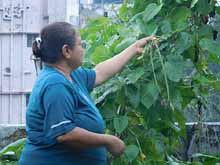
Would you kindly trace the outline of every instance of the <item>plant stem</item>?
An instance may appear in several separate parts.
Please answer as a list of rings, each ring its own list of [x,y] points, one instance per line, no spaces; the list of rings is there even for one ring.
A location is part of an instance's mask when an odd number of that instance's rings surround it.
[[[150,60],[152,68],[154,79],[156,85],[159,91],[160,91],[160,90],[156,76],[155,71],[153,60],[152,55],[152,50],[150,53]]]
[[[156,50],[160,58],[160,60],[162,67],[163,72],[166,85],[167,93],[168,101],[170,102],[169,86],[168,83],[167,76],[165,70],[165,68],[163,62],[162,56],[159,49],[158,45],[155,43],[154,42],[154,46],[156,47]]]
[[[143,153],[142,150],[140,143],[136,135],[132,130],[128,128],[129,132],[135,137],[139,150],[141,154]]]

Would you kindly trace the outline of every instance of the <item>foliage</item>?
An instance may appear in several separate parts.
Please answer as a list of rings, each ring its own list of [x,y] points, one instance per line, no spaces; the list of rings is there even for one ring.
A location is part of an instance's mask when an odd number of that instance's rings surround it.
[[[98,63],[107,59],[122,51],[136,40],[145,36],[156,35],[160,41],[159,43],[151,42],[146,45],[144,53],[130,62],[121,73],[94,91],[93,95],[96,99],[97,106],[100,108],[106,122],[106,132],[117,135],[125,141],[126,145],[126,149],[123,156],[112,161],[114,165],[132,164],[136,165],[149,164],[183,164],[200,165],[200,162],[207,163],[215,163],[219,162],[219,157],[203,154],[197,154],[193,156],[199,160],[195,163],[180,161],[180,157],[176,151],[181,147],[179,139],[185,137],[185,119],[182,113],[190,106],[200,110],[201,106],[206,106],[207,102],[206,99],[210,89],[220,89],[218,78],[212,73],[208,66],[213,63],[219,63],[220,59],[220,39],[215,36],[216,32],[220,31],[219,27],[214,27],[208,23],[210,13],[220,14],[220,8],[215,6],[216,0],[129,0],[125,0],[121,7],[117,18],[99,18],[91,21],[85,28],[81,30],[81,36],[86,41],[87,45],[85,53],[85,65],[91,67]],[[14,160],[18,158],[23,147],[25,138],[8,146],[0,152],[0,158],[5,160],[2,164],[16,163],[11,161],[11,158]],[[8,157],[8,151],[13,151],[12,157]]]
[[[122,51],[136,40],[143,37],[153,35],[157,36],[160,41],[159,43],[151,42],[145,46],[145,52],[140,56],[132,60],[121,73],[94,91],[93,95],[96,99],[97,106],[100,108],[105,119],[107,128],[106,132],[117,135],[123,139],[127,146],[125,154],[120,158],[113,161],[113,164],[154,164],[168,162],[179,162],[171,156],[174,155],[178,157],[175,152],[180,146],[179,139],[185,137],[185,119],[182,112],[189,106],[196,107],[199,111],[200,106],[205,106],[206,102],[204,101],[210,89],[219,89],[219,79],[210,71],[208,66],[213,63],[219,63],[220,59],[220,39],[214,36],[214,31],[220,31],[220,29],[215,27],[208,23],[209,18],[208,15],[212,12],[219,13],[219,8],[216,4],[215,0],[154,0],[125,0],[121,8],[117,18],[100,18],[90,21],[86,27],[81,30],[82,39],[86,40],[87,45],[85,53],[86,61],[85,65],[91,67],[102,61],[107,59]]]
[[[1,150],[0,151],[0,165],[13,165],[17,164],[18,159],[19,159],[25,143],[26,142],[26,138],[22,138],[24,139],[20,139],[10,144]]]
[[[193,157],[198,159],[202,162],[204,162],[204,164],[209,165],[207,164],[212,164],[219,163],[220,161],[220,157],[218,156],[212,155],[204,154],[196,153],[198,154],[194,154]]]

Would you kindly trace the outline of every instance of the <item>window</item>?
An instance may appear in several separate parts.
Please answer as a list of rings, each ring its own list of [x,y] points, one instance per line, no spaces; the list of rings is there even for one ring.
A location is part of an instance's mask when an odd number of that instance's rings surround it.
[[[28,93],[24,96],[26,96],[26,107],[28,105],[30,96],[30,93]]]
[[[107,3],[123,3],[123,0],[95,0],[92,2],[97,3],[102,3],[102,2],[106,4]]]
[[[32,47],[32,44],[35,39],[35,38],[39,36],[39,34],[27,34],[27,47]]]

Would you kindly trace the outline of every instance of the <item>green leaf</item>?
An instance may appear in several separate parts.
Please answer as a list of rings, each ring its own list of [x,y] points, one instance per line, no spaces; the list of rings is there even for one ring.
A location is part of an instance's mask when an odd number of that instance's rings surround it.
[[[194,158],[199,158],[205,160],[205,161],[216,160],[215,164],[216,163],[219,163],[220,159],[220,157],[218,156],[211,155],[199,153],[196,153],[191,156]]]
[[[163,5],[162,4],[160,5],[154,4],[156,3],[152,3],[148,5],[145,10],[143,15],[144,15],[143,19],[146,23],[153,19],[160,11]]]
[[[126,1],[130,1],[130,4],[134,4],[132,8],[132,11],[133,15],[134,15],[141,12],[145,10],[146,6],[150,3],[148,1],[138,0],[124,0]]]
[[[182,109],[180,110],[175,110],[173,111],[173,115],[175,122],[179,123],[178,124],[178,127],[181,129],[179,133],[180,135],[184,137],[186,134],[185,130],[186,128],[186,124],[185,126],[186,121],[185,117],[182,111]]]
[[[128,19],[128,10],[127,3],[125,3],[120,7],[119,11],[119,15],[118,13],[119,18],[125,21],[129,20]]]
[[[89,34],[87,35],[92,34],[96,34],[94,33],[99,32],[103,30],[103,26],[106,26],[109,22],[109,18],[104,17],[100,17],[94,20],[92,20],[89,22],[88,23],[85,28],[80,30],[80,32],[84,39],[84,35]]]
[[[121,42],[121,43],[117,45],[114,51],[116,52],[114,53],[118,53],[122,51],[128,47],[129,46],[136,41],[136,38],[132,37],[131,38],[127,38],[122,41]]]
[[[217,41],[216,41],[209,39],[203,39],[201,40],[200,40],[199,44],[202,49],[205,50],[206,50],[211,53],[215,55],[216,56],[220,56],[220,44],[219,40]]]
[[[179,7],[177,8],[176,8],[171,12],[170,17],[170,21],[172,24],[172,29],[177,32],[181,31],[187,28],[188,26],[188,21],[187,21],[188,19],[191,15],[191,10],[185,7]]]
[[[192,0],[190,7],[193,8],[196,4],[198,1],[199,0]]]
[[[220,6],[216,6],[216,13],[219,14],[220,14]]]
[[[127,96],[129,101],[134,108],[137,108],[140,103],[140,95],[139,91],[136,87],[132,85],[128,85],[126,89],[126,96]]]
[[[144,69],[143,67],[140,67],[138,68],[130,73],[130,74],[127,75],[127,79],[130,81],[128,82],[134,84],[135,83],[145,74]]]
[[[199,82],[199,84],[203,85],[202,86],[210,84],[209,83],[209,79],[202,75],[198,74],[193,78]]]
[[[87,24],[85,28],[93,29],[91,28],[96,27],[98,27],[98,25],[101,29],[101,26],[105,25],[109,23],[109,18],[103,17],[99,17],[99,18],[92,20]]]
[[[98,47],[97,47],[93,53],[92,55],[92,59],[93,63],[97,64],[101,62],[110,58],[111,57],[111,53],[109,49],[103,45],[102,45]]]
[[[184,61],[182,56],[178,55],[170,55],[169,57],[168,55],[168,60],[169,61],[165,62],[165,67],[166,73],[169,79],[170,80],[175,82],[179,82],[182,77],[183,79],[186,73],[185,72],[185,67],[188,68],[189,68],[191,64],[192,65],[190,61],[186,61],[186,62]],[[189,67],[186,67],[187,66]]]
[[[208,15],[211,11],[213,8],[213,7],[214,6],[210,5],[208,0],[199,0],[196,5],[196,8],[198,12],[204,15]]]
[[[175,88],[172,88],[169,90],[173,92],[170,92],[170,98],[172,102],[172,103],[176,109],[181,110],[182,110],[182,106],[181,103],[183,99],[181,95],[181,92],[179,90]]]
[[[5,159],[9,160],[10,162],[19,159],[25,143],[26,142],[26,138],[23,138],[18,140],[14,142],[13,142],[5,147],[1,150],[0,151],[0,160]],[[8,152],[10,152],[13,154],[8,154]],[[1,165],[1,160],[0,163]]]
[[[188,1],[190,0],[176,0],[177,3],[181,4]]]
[[[155,35],[158,29],[158,26],[155,21],[152,21],[148,22],[146,26],[146,30],[144,34],[146,34],[146,36],[150,36]]]
[[[207,25],[202,25],[204,26],[200,27],[198,34],[200,39],[201,38],[205,38],[204,37],[208,38],[212,38],[213,34],[213,27],[210,27],[212,26],[205,24]]]
[[[178,54],[181,54],[186,50],[192,46],[193,42],[192,36],[189,34],[185,32],[181,32],[176,42],[176,50]]]
[[[142,18],[144,12],[141,12],[132,17],[129,21],[129,23],[133,23],[132,22],[137,20],[141,18]]]
[[[138,25],[141,32],[147,36],[155,35],[158,29],[158,25],[153,20],[147,23],[146,23],[141,19],[139,19],[136,21]]]
[[[164,34],[171,33],[172,32],[172,28],[170,22],[167,20],[165,20],[161,22],[161,30]]]
[[[176,7],[178,8],[174,8],[171,13],[170,12],[172,22],[176,22],[177,20],[177,22],[181,21],[186,20],[191,16],[191,10],[189,8],[183,7]]]
[[[114,119],[112,118],[116,117],[116,109],[117,109],[113,101],[112,102],[110,101],[108,102],[104,105],[102,110],[101,111],[102,114],[105,119]]]
[[[125,152],[126,159],[130,162],[131,162],[136,158],[139,153],[139,148],[135,145],[130,145],[126,147]]]
[[[159,140],[155,140],[155,149],[156,149],[158,153],[163,154],[165,150],[164,146],[163,141],[162,141],[158,139]]]
[[[26,140],[26,138],[22,138],[24,139],[20,139],[10,144],[1,150],[0,151],[0,155],[2,155],[7,152],[10,151],[17,152],[18,149],[25,144]]]
[[[137,31],[135,30],[134,30],[136,26],[137,25],[133,25],[132,23],[132,25],[128,27],[129,26],[119,25],[117,31],[117,32],[121,39],[124,40],[127,38],[131,38],[129,39],[135,38],[135,40],[138,35]]]
[[[216,91],[220,91],[220,80],[216,81],[209,82],[210,86],[212,86]]]
[[[119,36],[117,35],[112,35],[114,36],[110,37],[107,43],[108,46],[112,46],[119,38]]]
[[[128,124],[128,117],[126,116],[122,116],[114,118],[113,122],[114,126],[114,128],[116,131],[116,132],[120,134],[127,128]]]
[[[141,103],[148,109],[154,104],[157,99],[159,95],[159,92],[157,86],[153,83],[148,83],[148,84],[143,86],[141,92]]]

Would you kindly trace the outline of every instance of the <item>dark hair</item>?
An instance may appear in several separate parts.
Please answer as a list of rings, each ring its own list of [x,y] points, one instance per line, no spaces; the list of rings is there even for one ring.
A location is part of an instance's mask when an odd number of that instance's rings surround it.
[[[51,63],[55,63],[61,59],[62,55],[62,48],[64,44],[67,44],[69,47],[74,48],[76,40],[76,32],[72,25],[66,22],[55,22],[44,27],[41,31],[40,36],[40,40],[36,40],[33,42],[32,49],[33,53],[36,58],[40,58],[43,62]]]

